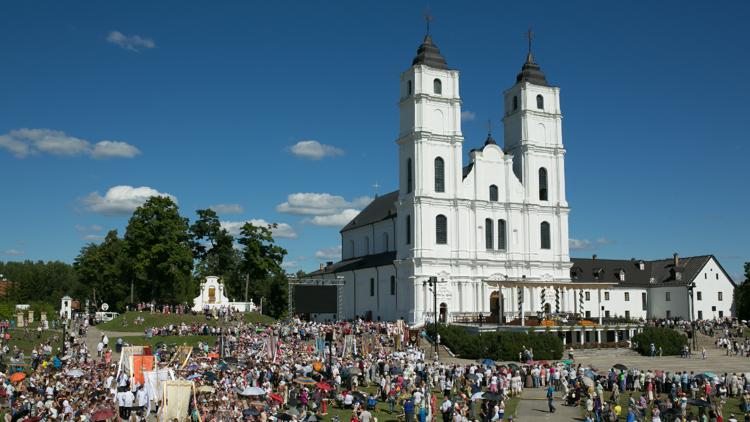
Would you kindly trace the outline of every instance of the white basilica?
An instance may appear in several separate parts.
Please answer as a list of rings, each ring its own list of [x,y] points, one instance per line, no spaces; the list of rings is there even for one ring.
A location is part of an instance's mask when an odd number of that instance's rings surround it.
[[[409,68],[400,76],[400,125],[396,142],[399,152],[399,190],[378,197],[342,229],[342,261],[321,266],[320,270],[306,275],[306,279],[339,279],[343,292],[339,318],[360,317],[385,320],[405,319],[409,324],[419,324],[432,319],[436,312],[443,321],[455,321],[480,315],[488,319],[501,317],[505,321],[542,311],[575,313],[587,317],[651,317],[684,316],[688,313],[685,285],[711,266],[712,295],[723,298],[712,302],[714,316],[731,314],[733,283],[713,256],[657,261],[571,260],[569,255],[568,216],[570,210],[565,191],[565,150],[562,139],[562,118],[558,87],[549,84],[530,51],[514,84],[504,92],[503,109],[504,136],[502,148],[489,134],[482,147],[470,151],[467,166],[464,162],[459,71],[450,68],[428,34]],[[675,299],[674,309],[664,308],[651,291],[672,288]],[[436,293],[428,283],[429,277],[437,277]],[[314,315],[321,320],[334,315]]]

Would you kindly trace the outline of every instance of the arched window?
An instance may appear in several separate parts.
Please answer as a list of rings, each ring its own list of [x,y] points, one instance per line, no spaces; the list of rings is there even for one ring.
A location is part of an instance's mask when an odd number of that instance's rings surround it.
[[[498,250],[506,250],[507,245],[506,228],[506,221],[503,219],[499,219],[497,229],[498,233]]]
[[[489,190],[489,200],[494,202],[498,201],[498,187],[495,185],[490,185]]]
[[[547,249],[547,250],[551,249],[550,227],[549,223],[545,221],[541,223],[541,249]]]
[[[383,251],[386,252],[389,250],[389,238],[388,233],[383,233]]]
[[[436,78],[433,82],[433,89],[435,94],[442,94],[442,83],[440,79]]]
[[[494,237],[493,220],[489,218],[485,220],[485,236],[486,250],[490,250],[494,249]]]
[[[518,98],[519,97],[515,96],[513,98],[513,111],[516,111],[518,108]]]
[[[548,201],[548,183],[547,170],[543,167],[539,169],[539,199],[542,201]]]
[[[536,100],[538,109],[544,109],[544,99],[542,95],[537,95]]]
[[[412,162],[411,158],[407,158],[407,170],[406,168],[407,175],[407,180],[406,193],[411,193],[413,188],[413,175]]]
[[[443,215],[437,215],[436,218],[436,244],[447,244],[447,218]]]
[[[391,295],[395,295],[396,293],[396,280],[395,276],[391,276],[390,279],[390,293]]]
[[[410,79],[407,83],[407,96],[411,96],[412,92],[412,82]]]
[[[370,240],[368,236],[367,235],[364,239],[364,253],[365,255],[369,255],[370,253]]]
[[[434,179],[435,186],[435,192],[445,192],[445,180],[444,161],[441,157],[437,157],[434,161],[434,170],[435,176],[434,174],[435,180]]]
[[[409,215],[407,215],[405,219],[405,232],[406,244],[409,245],[411,244],[411,219]]]

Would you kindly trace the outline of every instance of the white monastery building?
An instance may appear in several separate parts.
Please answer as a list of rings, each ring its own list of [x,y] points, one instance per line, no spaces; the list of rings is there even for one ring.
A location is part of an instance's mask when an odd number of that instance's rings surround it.
[[[437,317],[446,322],[483,318],[507,321],[540,313],[571,313],[590,318],[689,318],[688,285],[693,282],[694,318],[730,317],[732,310],[734,283],[713,255],[653,261],[590,259],[570,259],[568,217],[570,208],[566,198],[565,160],[559,87],[550,86],[530,50],[515,83],[503,93],[503,147],[489,135],[481,148],[469,151],[469,163],[464,165],[464,140],[461,129],[460,72],[450,67],[428,34],[409,68],[402,72],[399,83],[400,127],[396,141],[399,153],[399,190],[378,197],[341,230],[342,259],[304,277],[308,280],[337,279],[342,293],[341,315],[321,314],[310,316],[319,319],[364,317],[376,320],[395,320],[400,318],[417,325]],[[437,277],[436,308],[433,288],[428,280]]]

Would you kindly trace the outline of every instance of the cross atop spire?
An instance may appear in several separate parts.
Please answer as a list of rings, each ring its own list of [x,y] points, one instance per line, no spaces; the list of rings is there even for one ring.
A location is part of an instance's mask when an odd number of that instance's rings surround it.
[[[496,145],[496,143],[493,137],[492,136],[492,123],[491,119],[488,119],[487,123],[488,133],[487,137],[485,141],[485,146],[492,144]]]
[[[430,14],[429,8],[427,8],[424,13],[423,16],[426,23],[426,36],[430,36],[430,23],[434,20],[434,16]]]
[[[532,42],[535,34],[533,32],[531,27],[529,27],[529,28],[526,35],[528,40],[528,54],[530,55],[532,52]]]

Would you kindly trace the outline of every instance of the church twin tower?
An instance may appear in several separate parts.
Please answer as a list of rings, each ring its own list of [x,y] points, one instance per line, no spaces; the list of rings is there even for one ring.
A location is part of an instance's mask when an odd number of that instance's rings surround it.
[[[397,261],[409,267],[412,279],[441,274],[447,280],[464,280],[467,285],[477,284],[476,291],[450,298],[455,312],[459,306],[469,312],[482,311],[476,302],[486,302],[482,280],[492,277],[508,280],[549,281],[568,281],[570,264],[568,242],[568,205],[566,199],[559,88],[550,86],[530,51],[514,85],[504,93],[504,147],[498,146],[490,133],[482,148],[470,151],[468,166],[463,165],[463,137],[461,129],[461,102],[458,71],[449,67],[428,34],[418,50],[411,67],[402,73],[400,83],[399,177],[400,183],[396,204],[399,232],[397,236]]]

